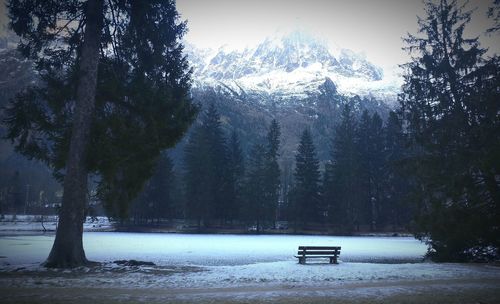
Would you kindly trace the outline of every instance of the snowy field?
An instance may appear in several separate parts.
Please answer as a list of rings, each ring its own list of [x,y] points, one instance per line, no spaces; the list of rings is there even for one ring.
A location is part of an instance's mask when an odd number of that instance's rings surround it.
[[[46,270],[38,265],[48,256],[53,240],[53,235],[5,236],[0,237],[0,285],[12,292],[27,289],[38,293],[49,290],[56,295],[59,288],[86,288],[129,289],[150,290],[152,294],[158,293],[159,299],[190,300],[208,294],[212,297],[222,297],[232,294],[244,299],[290,296],[302,289],[301,295],[316,297],[332,297],[343,293],[347,297],[369,297],[373,293],[389,296],[425,291],[431,288],[450,291],[455,289],[493,292],[493,298],[499,295],[500,271],[499,266],[470,264],[439,264],[422,261],[427,247],[422,243],[410,237],[348,237],[269,235],[252,236],[248,235],[201,235],[146,233],[86,232],[83,237],[87,256],[90,260],[101,262],[101,266],[71,270]],[[339,265],[330,265],[324,260],[315,259],[301,266],[293,256],[299,245],[342,245]],[[157,266],[128,266],[116,265],[113,260],[129,260],[153,261]],[[359,290],[354,294],[348,294],[353,290]]]
[[[123,259],[131,259],[151,261],[159,265],[220,266],[228,266],[287,261],[297,262],[293,256],[297,251],[298,246],[303,245],[342,246],[340,260],[344,262],[421,262],[426,251],[426,245],[410,237],[339,237],[317,236],[265,235],[209,235],[187,234],[143,233],[100,232],[85,232],[84,237],[84,245],[87,256],[90,260],[102,262]],[[35,263],[41,263],[48,254],[53,241],[53,235],[35,235],[31,236],[7,236],[0,238],[0,255],[7,257],[6,261],[12,264]]]

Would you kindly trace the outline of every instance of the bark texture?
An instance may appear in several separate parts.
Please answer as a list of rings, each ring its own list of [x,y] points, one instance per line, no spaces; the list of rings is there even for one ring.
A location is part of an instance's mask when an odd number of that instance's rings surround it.
[[[87,185],[88,171],[86,167],[86,153],[89,140],[90,128],[94,109],[100,46],[100,39],[103,23],[103,0],[88,0],[85,13],[86,19],[86,25],[81,56],[79,60],[80,73],[76,95],[76,103],[68,158],[66,164],[66,173],[63,186],[64,191],[58,226],[54,243],[45,265],[46,267],[63,268],[77,267],[88,264],[83,247],[83,225],[85,218],[85,210],[87,203]]]

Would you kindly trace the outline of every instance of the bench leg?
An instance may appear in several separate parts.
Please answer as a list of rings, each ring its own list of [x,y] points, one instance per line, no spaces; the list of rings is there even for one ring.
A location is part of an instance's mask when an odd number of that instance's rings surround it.
[[[300,257],[299,260],[299,264],[305,264],[306,259],[304,258],[306,257]]]
[[[337,257],[330,257],[330,264],[338,264],[337,259]]]

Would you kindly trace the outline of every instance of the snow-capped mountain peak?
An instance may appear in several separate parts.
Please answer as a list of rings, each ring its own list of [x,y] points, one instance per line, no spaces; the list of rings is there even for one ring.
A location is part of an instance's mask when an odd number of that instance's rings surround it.
[[[251,94],[259,96],[275,96],[282,101],[302,99],[311,95],[320,93],[319,87],[324,84],[326,79],[331,79],[340,93],[351,95],[369,95],[381,98],[385,100],[395,99],[399,86],[394,80],[385,78],[382,69],[369,62],[364,55],[347,49],[336,49],[332,51],[325,41],[302,31],[295,30],[287,33],[278,33],[265,39],[255,46],[240,50],[232,50],[226,47],[222,47],[215,51],[211,50],[200,50],[188,45],[186,50],[194,72],[194,87],[211,87],[224,89],[236,94]]]

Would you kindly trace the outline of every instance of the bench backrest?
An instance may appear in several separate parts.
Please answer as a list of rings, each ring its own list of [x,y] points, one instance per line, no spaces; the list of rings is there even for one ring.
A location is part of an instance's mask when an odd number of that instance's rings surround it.
[[[298,255],[339,255],[340,253],[341,247],[339,246],[299,246],[298,249]]]

